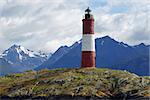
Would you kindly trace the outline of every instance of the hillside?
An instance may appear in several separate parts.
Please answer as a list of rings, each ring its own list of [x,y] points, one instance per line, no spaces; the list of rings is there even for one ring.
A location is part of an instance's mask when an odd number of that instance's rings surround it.
[[[27,71],[23,73],[18,74],[14,74],[0,77],[0,95],[2,99],[11,98],[46,98],[48,97],[54,100],[61,100],[74,99],[72,100],[79,99],[94,100],[102,98],[140,98],[138,99],[144,98],[148,98],[150,94],[148,91],[150,87],[150,78],[148,77],[140,77],[134,74],[127,72],[128,71],[113,70],[101,68],[97,68],[95,69],[64,69],[48,70],[46,69],[38,71]]]

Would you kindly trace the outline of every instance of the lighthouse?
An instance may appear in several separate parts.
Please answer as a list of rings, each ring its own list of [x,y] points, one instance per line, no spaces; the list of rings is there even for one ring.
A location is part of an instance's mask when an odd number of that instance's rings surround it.
[[[90,13],[91,11],[89,8],[89,6],[85,11],[85,15],[83,21],[82,19],[83,24],[83,28],[82,43],[82,55],[81,68],[94,68],[96,67],[95,60],[96,56],[95,51],[95,45],[94,30],[94,18],[92,14]]]

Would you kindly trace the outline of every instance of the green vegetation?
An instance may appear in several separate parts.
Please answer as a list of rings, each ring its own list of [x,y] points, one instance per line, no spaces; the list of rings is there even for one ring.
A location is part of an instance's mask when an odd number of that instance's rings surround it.
[[[146,76],[142,77],[136,75],[125,71],[116,70],[104,69],[100,68],[97,68],[93,69],[63,69],[49,70],[45,69],[37,72],[35,71],[27,71],[23,73],[19,73],[0,77],[0,96],[7,96],[11,97],[22,96],[26,96],[39,97],[37,96],[47,97],[53,95],[62,95],[81,96],[85,96],[106,97],[114,97],[119,95],[124,96],[129,96],[146,97],[150,96],[150,91],[149,93],[150,85],[150,77]]]

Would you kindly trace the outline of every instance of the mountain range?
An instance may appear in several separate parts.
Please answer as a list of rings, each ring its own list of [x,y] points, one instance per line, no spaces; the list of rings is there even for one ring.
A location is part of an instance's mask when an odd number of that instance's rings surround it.
[[[45,69],[68,68],[78,68],[80,67],[81,59],[81,48],[82,40],[80,40],[76,42],[71,46],[61,46],[57,51],[52,54],[50,52],[49,57],[45,54],[41,52],[35,52],[25,48],[19,45],[14,45],[12,46],[8,49],[3,52],[0,56],[0,75],[4,75],[18,72],[22,72],[28,70],[38,70]],[[144,43],[138,44],[140,45],[131,46],[122,42],[119,42],[115,40],[108,36],[103,36],[105,37],[95,39],[96,43],[96,67],[101,68],[107,68],[121,70],[126,70],[133,73],[144,76],[149,74],[149,45],[145,45]]]
[[[13,73],[22,72],[27,70],[31,70],[43,63],[43,62],[47,60],[47,56],[44,53],[40,52],[35,52],[28,49],[26,49],[23,47],[19,45],[14,45],[12,46],[8,49],[3,52],[0,56],[0,75],[10,74]]]
[[[149,45],[145,45],[144,43],[138,44],[140,45],[130,46],[122,42],[118,42],[110,37],[108,36],[104,36],[106,37],[98,38],[96,40],[96,67],[101,68],[108,68],[122,70],[126,70],[135,73],[139,75],[149,75]],[[58,49],[50,58],[38,67],[34,69],[38,70],[46,68],[50,69],[61,68],[76,68],[80,67],[81,61],[81,40],[69,47],[67,46],[63,46]]]

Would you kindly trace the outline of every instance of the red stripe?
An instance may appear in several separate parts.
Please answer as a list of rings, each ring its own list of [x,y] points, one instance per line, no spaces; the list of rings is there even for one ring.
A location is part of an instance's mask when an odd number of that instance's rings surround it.
[[[94,20],[92,19],[83,19],[83,34],[94,34]]]
[[[95,52],[93,51],[82,51],[82,62],[81,66],[82,68],[91,67],[96,67],[95,62]]]

